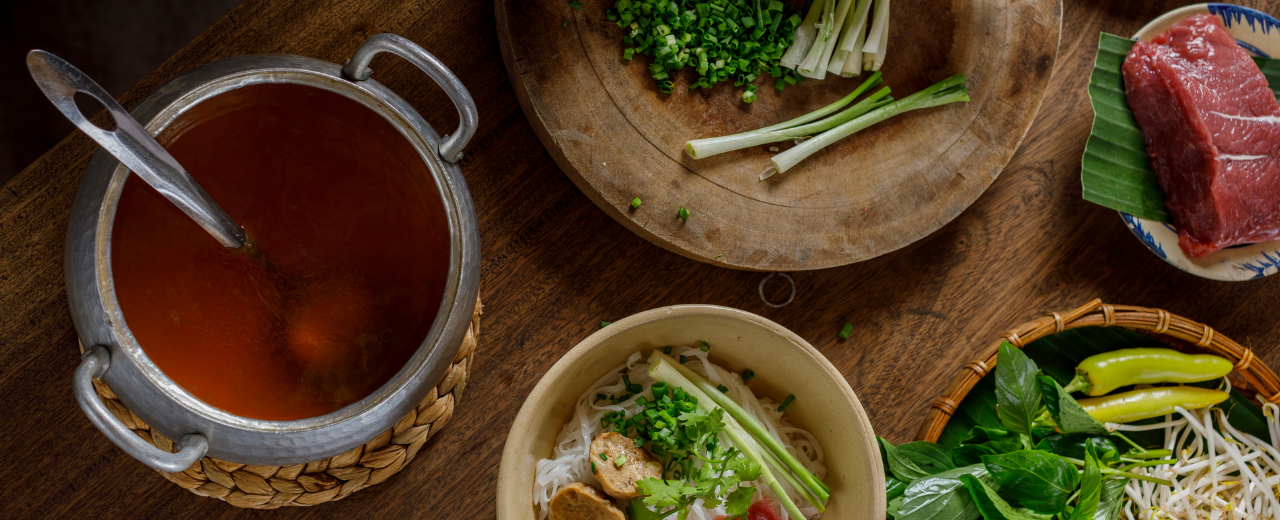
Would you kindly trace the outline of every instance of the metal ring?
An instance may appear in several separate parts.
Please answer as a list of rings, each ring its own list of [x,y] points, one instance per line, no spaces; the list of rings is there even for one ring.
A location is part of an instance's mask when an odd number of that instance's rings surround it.
[[[762,301],[767,305],[773,308],[781,308],[792,303],[796,296],[797,290],[797,285],[794,279],[789,275],[785,273],[770,273],[761,280],[758,286],[758,291]],[[784,301],[780,303],[771,302],[766,296],[764,292],[764,288],[767,282],[775,276],[780,276],[786,279],[790,284],[791,289],[789,297]]]

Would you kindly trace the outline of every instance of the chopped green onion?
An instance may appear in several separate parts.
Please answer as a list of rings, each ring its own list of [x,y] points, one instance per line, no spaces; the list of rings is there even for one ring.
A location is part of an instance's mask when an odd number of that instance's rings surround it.
[[[680,355],[679,358],[679,363],[681,364],[685,364],[687,360],[686,356],[682,355]]]
[[[689,213],[687,209],[683,207],[680,207],[677,214],[678,218],[687,221],[689,217]]]
[[[744,382],[748,381],[754,378],[755,374],[753,370],[748,369],[742,373],[741,378]]]
[[[561,27],[563,28],[567,26],[569,22],[568,20],[564,20],[563,22],[562,20],[562,25]]]
[[[615,467],[621,467],[627,462],[627,458],[625,453],[618,456],[614,461]]]
[[[843,340],[847,340],[850,336],[853,330],[853,326],[851,322],[846,322],[838,334],[838,337]]]
[[[583,6],[582,5],[578,0],[571,0],[568,5],[572,8],[576,10],[581,10]]]
[[[605,453],[603,453],[603,452],[599,454],[600,459],[603,461],[608,462],[609,459],[608,458]]]
[[[641,199],[637,196],[630,202],[630,206],[634,209],[634,208],[638,208],[640,207],[642,203]]]
[[[597,393],[595,397],[596,397],[597,400],[605,400],[608,398],[602,393]]]
[[[784,412],[786,408],[790,406],[790,405],[795,399],[795,394],[791,394],[786,397],[781,405],[777,409],[778,412]]]
[[[672,350],[672,346],[668,346],[663,349],[664,354],[668,354],[667,355],[671,354]]]
[[[606,327],[612,323],[607,321],[603,321],[601,322],[600,323],[600,328],[602,328]]]
[[[595,461],[591,461],[591,469],[593,474],[597,474],[597,470]]]
[[[702,352],[709,352],[710,348],[710,344],[704,341],[698,341],[697,344]]]
[[[728,389],[729,388],[725,386],[721,384],[722,385],[717,385],[717,389],[722,393],[727,393]]]

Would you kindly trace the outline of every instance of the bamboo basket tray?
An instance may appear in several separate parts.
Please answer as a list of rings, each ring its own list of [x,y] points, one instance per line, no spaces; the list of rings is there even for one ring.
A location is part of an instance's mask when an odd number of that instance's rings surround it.
[[[1272,403],[1280,403],[1280,378],[1248,349],[1208,326],[1170,313],[1161,309],[1105,304],[1096,299],[1078,308],[1061,314],[1056,312],[1018,326],[1007,332],[983,351],[981,357],[963,366],[949,385],[945,393],[934,402],[918,434],[918,440],[936,442],[960,403],[979,380],[988,374],[996,365],[996,357],[1000,344],[1006,341],[1020,348],[1038,339],[1069,329],[1092,326],[1121,327],[1156,338],[1179,350],[1192,350],[1215,354],[1231,360],[1235,365],[1231,378],[1235,389],[1260,395]]]
[[[369,441],[346,452],[327,459],[287,466],[256,466],[218,460],[206,456],[181,473],[161,473],[165,478],[198,495],[216,498],[240,508],[273,509],[283,506],[309,506],[342,499],[357,491],[382,482],[403,469],[419,452],[428,440],[448,423],[466,384],[477,344],[481,306],[478,300],[470,325],[450,368],[437,386],[430,391],[423,401],[393,427]],[[124,405],[102,381],[95,379],[93,383],[96,391],[114,415],[143,439],[162,449],[173,452],[174,442],[153,430]]]

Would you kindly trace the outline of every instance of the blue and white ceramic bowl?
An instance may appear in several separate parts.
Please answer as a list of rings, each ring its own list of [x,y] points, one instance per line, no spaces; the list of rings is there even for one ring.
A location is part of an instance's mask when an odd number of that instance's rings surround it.
[[[1237,281],[1261,278],[1280,272],[1280,241],[1275,241],[1229,248],[1217,251],[1204,258],[1194,259],[1187,256],[1179,246],[1176,229],[1167,224],[1140,218],[1122,212],[1121,216],[1125,224],[1148,249],[1167,262],[1182,270],[1203,278],[1227,281]],[[1230,4],[1210,3],[1187,6],[1171,11],[1153,20],[1134,35],[1135,39],[1150,40],[1174,24],[1194,15],[1210,13],[1218,16],[1228,30],[1241,46],[1257,56],[1280,57],[1280,20],[1254,9]]]

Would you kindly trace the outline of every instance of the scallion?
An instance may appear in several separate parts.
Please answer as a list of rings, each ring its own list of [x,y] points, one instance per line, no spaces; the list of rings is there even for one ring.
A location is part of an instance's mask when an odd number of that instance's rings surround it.
[[[777,408],[777,411],[781,413],[794,402],[795,398],[795,394],[789,394],[784,400]]]
[[[775,174],[785,172],[812,154],[833,143],[866,128],[897,115],[914,110],[934,107],[957,102],[967,102],[969,98],[964,75],[955,75],[921,91],[873,110],[821,133],[771,158],[771,166],[760,175],[761,181]]]
[[[846,322],[839,332],[838,337],[842,340],[847,340],[850,336],[854,328],[852,323]]]
[[[883,81],[878,73],[871,76],[848,95],[829,105],[794,119],[752,131],[732,135],[688,141],[685,146],[686,153],[695,160],[727,152],[770,143],[793,140],[826,130],[859,116],[883,104],[889,93],[888,87],[875,92],[853,106],[839,111],[867,90],[878,85]]]

